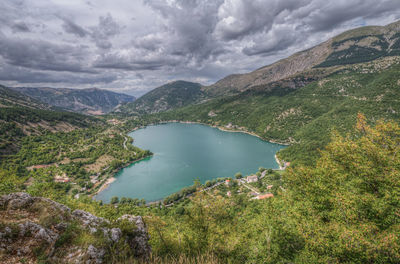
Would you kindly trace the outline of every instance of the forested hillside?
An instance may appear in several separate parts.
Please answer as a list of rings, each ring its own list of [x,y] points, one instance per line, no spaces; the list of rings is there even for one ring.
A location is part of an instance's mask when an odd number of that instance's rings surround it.
[[[22,137],[29,135],[38,135],[50,132],[62,131],[66,132],[71,131],[77,128],[87,127],[96,123],[100,122],[100,120],[79,114],[57,110],[47,105],[20,93],[0,85],[0,154],[7,154],[15,152],[20,146],[20,141]]]
[[[117,111],[124,113],[131,114],[156,113],[166,111],[172,109],[181,107],[196,102],[202,98],[203,94],[201,91],[201,85],[197,83],[188,82],[184,81],[175,81],[154,89],[144,95],[136,100],[135,102],[121,106]]]

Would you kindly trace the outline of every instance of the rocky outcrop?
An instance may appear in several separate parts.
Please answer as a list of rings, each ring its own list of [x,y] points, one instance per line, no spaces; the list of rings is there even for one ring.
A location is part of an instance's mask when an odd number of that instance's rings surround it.
[[[142,257],[146,258],[150,255],[151,249],[148,243],[149,237],[146,226],[145,225],[141,216],[123,215],[118,219],[119,221],[126,220],[131,223],[135,224],[137,229],[133,232],[133,236],[128,237],[127,242],[133,251],[136,257]]]
[[[82,210],[72,210],[64,205],[42,197],[33,197],[26,193],[14,193],[0,197],[0,263],[19,263],[23,260],[27,263],[36,263],[38,259],[47,260],[52,263],[107,263],[112,255],[116,252],[140,258],[147,258],[151,251],[148,241],[149,237],[146,226],[141,216],[124,215],[113,224],[107,220]],[[89,244],[81,243],[73,244],[74,239],[79,237],[90,240]],[[122,231],[119,225],[123,221],[130,223],[129,228]]]

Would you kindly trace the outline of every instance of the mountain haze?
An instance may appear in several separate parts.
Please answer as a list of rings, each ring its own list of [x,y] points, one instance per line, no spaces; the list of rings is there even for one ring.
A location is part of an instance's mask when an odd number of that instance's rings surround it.
[[[0,85],[0,154],[7,154],[15,152],[19,146],[21,137],[44,134],[48,132],[67,132],[79,128],[87,127],[92,124],[99,122],[95,118],[76,113],[62,111],[16,91]]]
[[[107,113],[111,111],[118,106],[122,104],[134,101],[135,97],[128,95],[95,88],[85,89],[52,88],[42,88],[20,87],[16,87],[15,90],[45,103],[54,106],[70,111],[83,113],[87,114],[96,115]]]

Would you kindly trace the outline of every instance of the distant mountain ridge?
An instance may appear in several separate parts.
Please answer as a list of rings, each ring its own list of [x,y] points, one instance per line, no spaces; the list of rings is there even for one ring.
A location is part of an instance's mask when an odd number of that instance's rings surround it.
[[[201,89],[202,88],[201,84],[197,83],[190,82],[184,81],[174,81],[154,89],[142,96],[132,103],[127,104],[119,108],[118,111],[129,113],[135,112],[138,113],[156,113],[161,112],[180,107],[185,106],[198,101],[204,96],[204,94]]]
[[[128,113],[156,113],[178,108],[184,106],[209,100],[234,95],[239,95],[244,92],[253,93],[272,89],[277,93],[284,93],[288,90],[294,90],[302,87],[313,81],[319,80],[340,69],[345,65],[367,62],[381,58],[400,55],[400,21],[384,26],[373,26],[363,27],[347,31],[316,46],[294,54],[286,58],[248,73],[229,75],[213,84],[208,86],[203,86],[183,81],[173,82],[159,87],[142,96],[136,101],[118,109],[118,111]],[[192,88],[184,90],[185,86]]]
[[[136,97],[124,94],[96,88],[82,89],[56,88],[22,87],[15,87],[13,89],[30,97],[34,98],[47,104],[61,108],[70,111],[94,115],[98,115],[108,113],[118,106],[122,104],[134,101]]]
[[[373,26],[363,27],[347,31],[314,47],[297,53],[270,65],[265,66],[249,73],[230,75],[213,84],[202,89],[211,96],[224,96],[232,94],[236,94],[247,90],[267,85],[272,83],[295,75],[302,72],[316,68],[328,67],[365,62],[371,61],[383,57],[400,55],[400,21],[384,26]]]
[[[0,85],[0,155],[13,153],[18,150],[20,142],[20,138],[30,135],[38,135],[49,132],[67,132],[79,128],[87,127],[100,122],[97,118],[75,113],[64,111],[48,105],[26,95],[9,88]]]

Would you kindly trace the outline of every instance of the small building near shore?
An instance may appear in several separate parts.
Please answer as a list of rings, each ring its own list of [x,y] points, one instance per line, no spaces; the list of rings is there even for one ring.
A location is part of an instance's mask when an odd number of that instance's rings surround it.
[[[232,180],[231,179],[227,179],[226,181],[225,179],[225,185],[229,187],[230,186],[232,185]]]
[[[249,177],[248,175],[246,179],[247,183],[258,182],[258,176],[256,175],[250,175]]]
[[[70,179],[68,177],[64,176],[55,176],[54,179],[55,182],[60,183],[66,183],[70,181]]]
[[[267,193],[265,194],[258,195],[257,197],[254,198],[260,200],[274,197],[275,196],[271,193]]]
[[[122,122],[116,119],[110,119],[106,121],[109,122],[107,123],[114,125],[122,124],[120,123]]]

